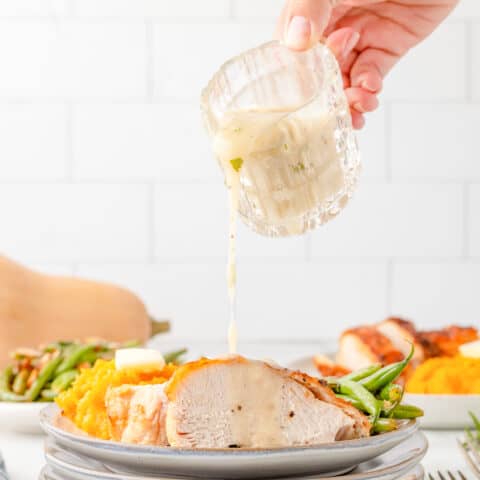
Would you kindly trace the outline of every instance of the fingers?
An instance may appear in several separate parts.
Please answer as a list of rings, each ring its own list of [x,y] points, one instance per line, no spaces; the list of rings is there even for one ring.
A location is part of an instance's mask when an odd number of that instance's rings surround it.
[[[358,130],[364,127],[365,124],[365,120],[363,114],[362,114],[357,111],[352,109],[351,112],[352,122],[353,128]]]
[[[328,37],[326,42],[327,46],[331,49],[339,61],[341,63],[350,57],[350,55],[357,44],[360,38],[360,34],[351,28],[342,28],[334,32]]]
[[[352,87],[345,90],[345,91],[350,107],[360,113],[373,112],[378,106],[378,100],[376,95],[361,88],[356,87]]]
[[[350,77],[352,86],[361,87],[372,92],[378,92],[381,90],[383,79],[389,71],[398,60],[398,57],[383,50],[372,48],[367,48],[360,53],[351,68]]]
[[[329,21],[332,9],[332,5],[330,0],[288,0],[282,12],[277,28],[276,37],[281,40],[290,48],[294,50],[305,50],[309,48],[319,41]]]

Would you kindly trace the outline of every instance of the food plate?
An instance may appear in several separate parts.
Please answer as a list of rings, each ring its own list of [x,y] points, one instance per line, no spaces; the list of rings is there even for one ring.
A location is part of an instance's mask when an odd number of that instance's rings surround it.
[[[463,429],[473,426],[473,422],[468,413],[470,411],[480,417],[480,395],[474,394],[467,395],[453,394],[445,394],[441,395],[433,394],[416,394],[406,393],[404,397],[404,403],[414,405],[424,410],[425,416],[419,419],[420,427],[427,429]],[[312,356],[304,356],[290,362],[287,367],[294,370],[301,370],[311,375],[318,376],[318,372],[313,363]],[[325,356],[333,357],[335,355],[329,354]]]
[[[15,402],[0,402],[0,423],[2,431],[10,431],[18,433],[39,434],[43,433],[39,423],[39,414],[41,410],[45,408],[46,403],[38,402],[19,403]]]
[[[341,480],[392,480],[398,478],[405,478],[405,474],[417,472],[412,478],[424,478],[420,476],[422,470],[419,464],[426,452],[428,446],[425,436],[418,432],[405,442],[373,460],[362,463],[353,471],[343,476]],[[165,480],[171,478],[160,475],[147,477],[114,472],[106,465],[88,458],[65,451],[52,440],[47,440],[45,447],[45,457],[48,465],[44,472],[45,480],[49,479],[88,480],[92,479],[101,480]],[[325,480],[330,480],[334,477],[322,475],[294,477],[298,480],[321,478]]]
[[[473,426],[473,422],[468,413],[470,411],[480,417],[480,395],[476,394],[465,395],[455,394],[446,394],[442,395],[432,394],[414,394],[408,393],[404,395],[405,403],[415,405],[423,409],[426,414],[420,420],[420,427],[428,429],[463,429]]]
[[[59,446],[77,454],[84,455],[106,464],[120,471],[147,474],[177,475],[213,478],[262,478],[327,473],[336,474],[343,473],[362,463],[386,452],[413,435],[418,430],[418,423],[414,421],[406,421],[398,430],[369,438],[336,442],[314,446],[267,449],[215,449],[209,450],[143,446],[100,440],[79,432],[72,423],[62,417],[59,408],[54,404],[44,409],[40,415],[40,422],[43,429]]]

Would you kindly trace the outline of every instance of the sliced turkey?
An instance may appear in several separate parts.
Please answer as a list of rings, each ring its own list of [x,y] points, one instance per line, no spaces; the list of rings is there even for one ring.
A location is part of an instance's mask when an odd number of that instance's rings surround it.
[[[117,441],[129,443],[148,445],[168,445],[166,434],[165,425],[167,398],[164,392],[164,385],[145,385],[141,386],[123,385],[122,386],[108,389],[105,398],[106,410],[110,420],[112,438]]]
[[[218,360],[204,360],[185,365],[176,372],[165,388],[168,400],[166,427],[169,444],[176,447],[198,448],[275,447],[318,444],[338,440],[369,436],[370,424],[364,415],[347,403],[337,399],[331,390],[320,381],[304,374],[279,368],[263,362],[247,360],[241,357]]]

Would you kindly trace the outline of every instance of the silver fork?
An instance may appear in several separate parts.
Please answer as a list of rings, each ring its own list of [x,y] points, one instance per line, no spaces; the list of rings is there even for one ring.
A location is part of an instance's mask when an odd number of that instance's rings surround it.
[[[457,440],[461,451],[471,469],[476,477],[480,479],[480,455],[477,444],[475,445],[471,437],[467,435],[463,441],[459,439]]]
[[[455,471],[453,474],[450,470],[444,471],[446,472],[438,471],[436,473],[437,475],[439,480],[467,480],[466,476],[459,470],[458,470],[455,475]],[[437,480],[433,474],[432,473],[428,473],[428,479],[431,480]]]
[[[0,480],[9,480],[9,476],[8,476],[3,458],[0,452]]]

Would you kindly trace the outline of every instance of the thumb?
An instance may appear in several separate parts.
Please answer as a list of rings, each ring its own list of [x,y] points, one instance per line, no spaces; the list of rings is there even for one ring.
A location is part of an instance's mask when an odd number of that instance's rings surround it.
[[[278,23],[276,36],[281,40],[290,48],[294,50],[306,50],[312,46],[320,40],[325,29],[328,24],[332,10],[332,0],[287,0]]]

